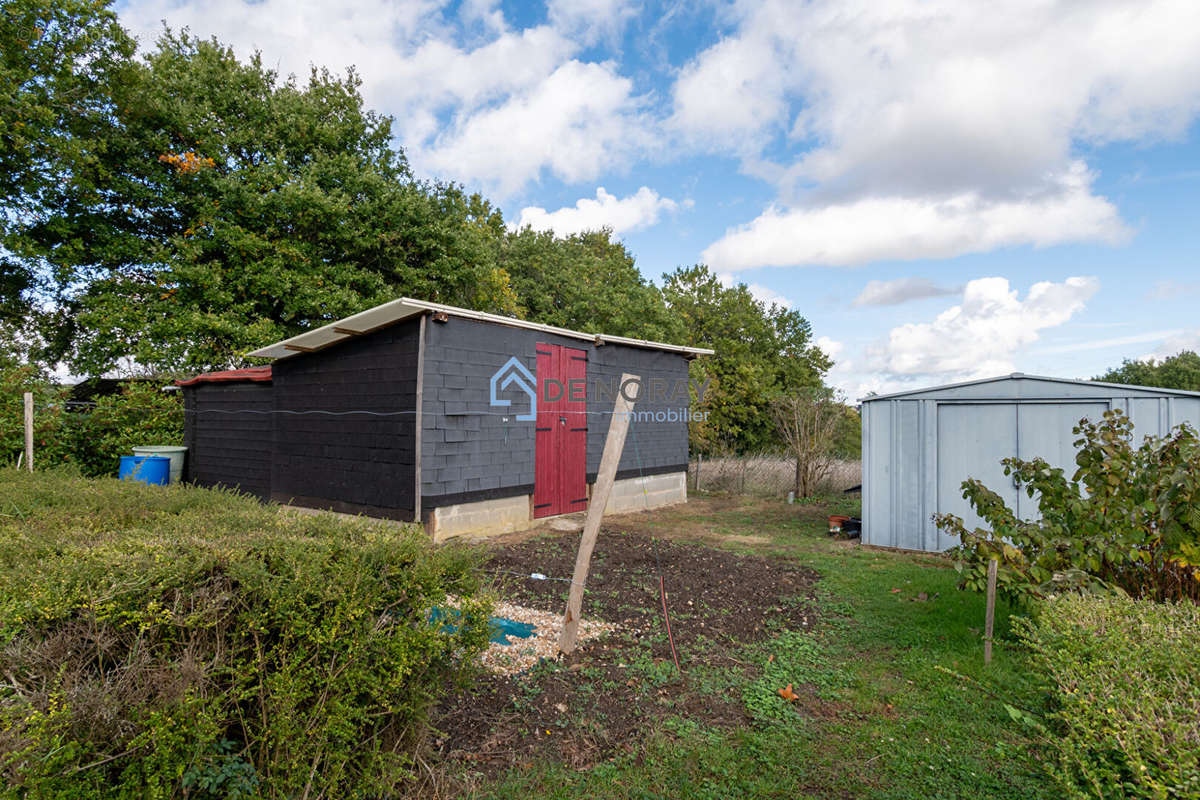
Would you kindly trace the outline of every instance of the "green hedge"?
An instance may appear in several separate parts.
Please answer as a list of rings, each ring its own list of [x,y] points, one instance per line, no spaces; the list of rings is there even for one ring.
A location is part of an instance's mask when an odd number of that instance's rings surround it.
[[[1111,798],[1200,798],[1200,607],[1189,603],[1173,604],[1106,596],[1066,595],[1046,602],[1034,621],[1018,620],[1019,633],[1032,649],[1034,663],[1046,679],[1053,704],[1051,745],[1056,755],[1051,770],[1065,796]]]
[[[0,763],[5,797],[107,798],[376,797],[388,795],[407,779],[427,708],[440,694],[469,676],[489,634],[476,555],[472,551],[432,547],[420,533],[388,523],[296,514],[237,495],[183,486],[165,488],[51,472],[28,475],[0,468]],[[429,624],[428,609],[450,593],[462,599],[466,622],[450,635]]]

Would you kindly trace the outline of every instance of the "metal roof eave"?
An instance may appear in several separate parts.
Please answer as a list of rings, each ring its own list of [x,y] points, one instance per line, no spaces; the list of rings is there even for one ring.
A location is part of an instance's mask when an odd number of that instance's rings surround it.
[[[307,352],[313,352],[390,325],[419,313],[438,312],[453,316],[549,333],[603,344],[608,343],[693,355],[712,355],[715,351],[711,349],[682,346],[633,338],[581,332],[504,316],[409,298],[401,298],[355,314],[320,327],[252,351],[247,355],[278,360]]]
[[[1024,379],[1057,383],[1103,387],[1128,391],[1132,390],[1190,397],[1200,397],[1200,392],[1146,386],[1044,376],[1021,373],[1013,373],[1006,375],[919,388],[859,398],[860,404],[877,400],[894,399],[918,394],[922,394],[1003,381]]]

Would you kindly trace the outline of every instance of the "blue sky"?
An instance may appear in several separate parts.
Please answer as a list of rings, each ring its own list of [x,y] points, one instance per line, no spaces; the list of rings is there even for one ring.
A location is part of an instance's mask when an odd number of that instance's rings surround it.
[[[1200,5],[1191,0],[979,3],[939,1],[689,2],[644,4],[628,0],[551,0],[547,3],[269,0],[130,0],[117,5],[124,24],[147,44],[165,22],[223,40],[243,56],[259,49],[268,65],[304,76],[312,63],[337,70],[356,65],[369,104],[396,117],[397,140],[421,175],[455,180],[494,199],[509,222],[569,232],[608,225],[628,244],[645,276],[656,281],[677,266],[705,261],[724,277],[802,312],[837,363],[830,379],[850,396],[1011,372],[1090,377],[1127,358],[1162,356],[1200,344]]]

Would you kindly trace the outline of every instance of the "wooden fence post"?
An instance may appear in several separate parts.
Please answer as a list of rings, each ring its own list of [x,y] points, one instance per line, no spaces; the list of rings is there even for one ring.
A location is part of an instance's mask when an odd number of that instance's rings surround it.
[[[620,383],[621,389],[618,393],[588,510],[578,552],[558,646],[559,651],[570,654],[576,646],[582,601],[591,558],[607,503],[612,490],[634,403],[641,393],[641,382],[639,377],[627,373],[622,375]],[[632,400],[626,399],[626,387],[637,392]]]
[[[984,663],[990,663],[992,656],[992,643],[993,637],[995,604],[997,583],[998,561],[994,558],[989,561],[987,579],[984,644]]]
[[[24,433],[25,455],[25,465],[29,472],[33,472],[33,450],[34,446],[33,429],[33,396],[32,392],[25,392],[23,397],[24,405]]]

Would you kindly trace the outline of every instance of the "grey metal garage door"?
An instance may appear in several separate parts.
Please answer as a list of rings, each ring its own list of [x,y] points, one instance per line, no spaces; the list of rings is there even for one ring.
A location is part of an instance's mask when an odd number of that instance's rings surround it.
[[[1036,518],[1038,514],[1037,498],[1018,491],[1000,463],[1003,458],[1016,456],[1025,460],[1040,456],[1052,466],[1064,468],[1069,477],[1073,472],[1075,453],[1073,427],[1082,418],[1098,419],[1109,407],[1108,401],[1068,401],[1060,402],[1001,404],[938,404],[937,505],[939,511],[961,516],[968,529],[984,526],[962,495],[960,484],[969,477],[977,478],[994,491],[1022,518]],[[958,541],[939,532],[939,548],[954,546]]]

